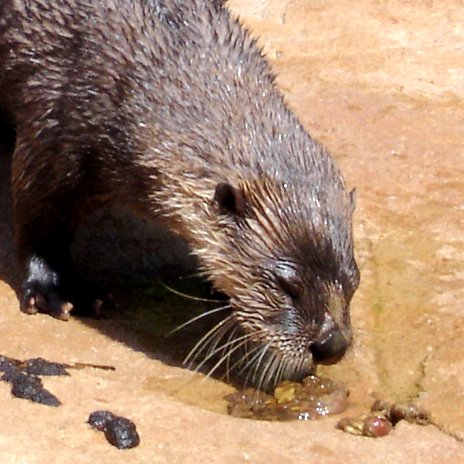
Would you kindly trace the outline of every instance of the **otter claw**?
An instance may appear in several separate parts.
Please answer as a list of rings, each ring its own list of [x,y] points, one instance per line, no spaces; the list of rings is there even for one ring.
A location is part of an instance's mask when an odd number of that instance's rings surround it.
[[[51,316],[61,320],[68,320],[73,309],[73,304],[59,297],[57,293],[51,289],[47,296],[32,289],[26,289],[22,300],[21,309],[23,312],[28,314],[45,313],[52,315]]]
[[[49,313],[51,316],[61,320],[65,321],[69,320],[71,311],[72,311],[74,307],[72,303],[65,301],[66,302],[62,302],[57,306],[54,305],[50,310]]]
[[[25,297],[23,298],[23,302],[21,305],[21,309],[24,313],[31,314],[35,314],[39,311],[38,310],[36,303],[36,299],[33,295],[29,297]]]

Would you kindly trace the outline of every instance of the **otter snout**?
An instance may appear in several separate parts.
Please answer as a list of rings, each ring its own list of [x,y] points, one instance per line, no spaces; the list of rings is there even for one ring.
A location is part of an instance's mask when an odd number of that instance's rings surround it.
[[[351,330],[347,327],[341,328],[339,324],[335,322],[331,315],[326,313],[324,322],[319,333],[319,335],[314,342],[310,345],[310,349],[314,362],[318,364],[333,364],[338,362],[344,355],[351,342]]]
[[[310,346],[310,350],[312,354],[314,362],[318,364],[333,364],[338,362],[344,355],[350,343],[350,342],[342,333],[339,329],[333,329],[323,340],[317,341]]]

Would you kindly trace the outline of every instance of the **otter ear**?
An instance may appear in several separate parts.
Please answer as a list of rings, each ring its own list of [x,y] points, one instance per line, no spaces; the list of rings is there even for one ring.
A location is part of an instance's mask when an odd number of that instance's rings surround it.
[[[354,188],[350,191],[349,195],[351,207],[351,211],[352,213],[355,211],[356,207],[356,203],[357,197],[356,192],[356,188]]]
[[[226,182],[222,182],[217,184],[215,190],[214,199],[218,206],[221,214],[230,214],[234,215],[243,216],[245,211],[245,199],[244,194],[241,190]]]

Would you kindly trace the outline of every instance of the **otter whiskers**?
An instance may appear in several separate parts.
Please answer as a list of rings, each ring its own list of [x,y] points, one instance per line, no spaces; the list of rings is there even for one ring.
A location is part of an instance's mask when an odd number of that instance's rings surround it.
[[[261,389],[268,389],[276,384],[284,378],[288,378],[303,368],[305,359],[298,357],[286,357],[272,349],[278,338],[278,334],[270,335],[265,329],[251,332],[244,332],[232,313],[215,324],[205,333],[191,349],[182,363],[197,372],[202,370],[209,362],[213,363],[205,373],[206,377],[212,377],[221,367],[225,370],[221,378],[229,380],[233,377],[246,386],[251,384]],[[171,335],[202,319],[231,309],[229,303],[215,308],[211,309],[193,317],[172,330],[168,335]],[[199,301],[211,301],[206,299],[191,296],[173,289],[165,285],[168,289],[181,296]]]
[[[167,337],[175,333],[196,322],[206,317],[211,316],[211,315],[231,308],[229,304],[209,310],[195,316],[183,323],[178,326],[169,332],[166,336]]]

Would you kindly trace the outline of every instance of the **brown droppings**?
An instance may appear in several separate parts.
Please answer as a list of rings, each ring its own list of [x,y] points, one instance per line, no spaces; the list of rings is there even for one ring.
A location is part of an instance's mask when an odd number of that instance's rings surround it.
[[[99,431],[103,431],[108,442],[119,449],[128,449],[138,446],[140,442],[140,438],[137,432],[135,424],[127,418],[115,415],[109,411],[105,410],[102,410],[91,413],[88,419],[88,423],[94,428]]]

